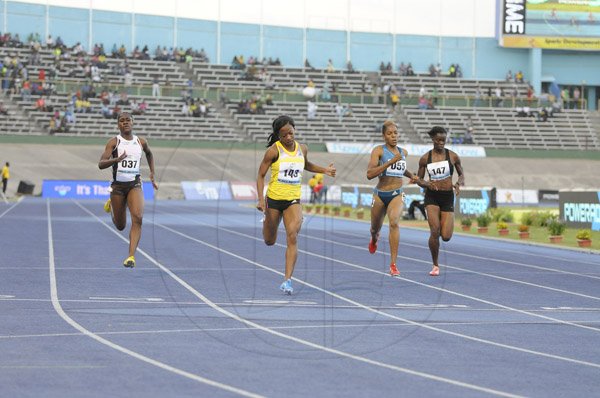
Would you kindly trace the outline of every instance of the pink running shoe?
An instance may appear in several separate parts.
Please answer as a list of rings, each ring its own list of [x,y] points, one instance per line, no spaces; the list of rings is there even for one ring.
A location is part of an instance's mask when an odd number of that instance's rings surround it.
[[[400,276],[400,273],[397,268],[395,263],[391,263],[390,266],[390,275],[393,277]]]
[[[429,275],[432,276],[439,276],[440,272],[440,271],[439,267],[435,267],[430,271]]]

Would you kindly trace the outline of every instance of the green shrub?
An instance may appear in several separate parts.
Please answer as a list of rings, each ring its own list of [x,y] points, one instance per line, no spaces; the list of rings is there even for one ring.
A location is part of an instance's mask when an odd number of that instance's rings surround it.
[[[519,224],[518,231],[521,232],[528,232],[530,228],[530,225],[525,224],[521,224],[520,226]]]
[[[521,223],[525,225],[531,226],[542,227],[547,227],[552,220],[557,220],[558,216],[549,211],[533,211],[531,212],[527,212],[522,215],[521,219]]]
[[[469,227],[471,227],[472,223],[472,219],[467,217],[461,219],[461,225]]]
[[[549,231],[551,236],[558,236],[563,234],[566,228],[566,225],[562,222],[555,218],[549,221],[547,227]]]
[[[513,222],[514,220],[514,214],[510,209],[502,208],[493,208],[495,209],[490,209],[490,214],[494,222],[503,221],[509,223]]]
[[[478,226],[479,227],[488,227],[492,219],[490,215],[486,212],[479,215],[476,218]]]
[[[507,223],[503,221],[499,221],[498,223],[497,221],[497,229],[499,230],[503,230],[508,229],[508,225]]]
[[[576,239],[581,240],[591,240],[591,231],[586,229],[580,229],[576,234]]]

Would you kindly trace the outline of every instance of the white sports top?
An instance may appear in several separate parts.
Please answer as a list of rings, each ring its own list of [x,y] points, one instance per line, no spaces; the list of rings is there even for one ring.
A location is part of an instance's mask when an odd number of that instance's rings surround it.
[[[127,154],[126,158],[122,160],[113,166],[113,181],[128,182],[135,181],[140,175],[140,163],[143,150],[140,140],[136,135],[132,135],[132,140],[126,140],[121,135],[117,135],[117,144],[112,153],[113,157],[120,157],[124,152]]]

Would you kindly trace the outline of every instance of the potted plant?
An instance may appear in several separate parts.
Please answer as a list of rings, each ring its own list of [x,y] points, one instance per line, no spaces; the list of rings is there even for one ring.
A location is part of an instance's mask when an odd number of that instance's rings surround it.
[[[528,239],[530,235],[529,229],[529,225],[523,224],[522,224],[518,226],[519,236],[522,239]]]
[[[483,213],[479,215],[478,215],[476,219],[478,227],[478,233],[487,233],[488,231],[488,227],[491,221],[491,216],[487,213]]]
[[[343,216],[349,218],[351,214],[351,207],[345,206],[342,208]]]
[[[563,235],[565,228],[566,230],[566,225],[557,219],[555,218],[548,222],[548,229],[550,234],[549,238],[551,243],[558,243],[562,242]]]
[[[332,209],[334,216],[340,216],[341,211],[341,207],[339,206],[333,206]]]
[[[326,205],[323,205],[323,214],[329,214],[330,210],[330,206]]]
[[[315,208],[315,212],[316,214],[320,214],[323,207],[321,204],[316,204],[314,208]]]
[[[576,234],[576,237],[578,244],[579,247],[591,247],[591,242],[592,244],[591,237],[591,231],[586,229],[581,229],[583,230],[579,230]]]
[[[500,235],[504,236],[509,234],[508,224],[506,222],[502,221],[498,221],[497,224],[497,228],[499,235]]]
[[[311,213],[313,209],[313,205],[311,204],[306,204],[308,205],[304,205],[303,208],[306,213]]]
[[[364,208],[358,208],[356,211],[356,215],[357,219],[363,219],[364,217]]]
[[[472,221],[470,218],[466,217],[461,219],[461,224],[463,232],[464,231],[470,231],[472,225]]]

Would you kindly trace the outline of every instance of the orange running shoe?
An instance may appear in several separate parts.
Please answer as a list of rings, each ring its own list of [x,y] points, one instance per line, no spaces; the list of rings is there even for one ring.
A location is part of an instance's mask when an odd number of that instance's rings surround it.
[[[400,273],[397,268],[395,263],[391,263],[390,266],[390,275],[393,277],[400,276]]]
[[[373,254],[376,252],[377,248],[377,242],[372,239],[371,239],[369,243],[368,248],[370,253]]]
[[[432,276],[439,276],[440,272],[440,271],[439,267],[432,267],[434,268],[430,271],[429,275]]]

